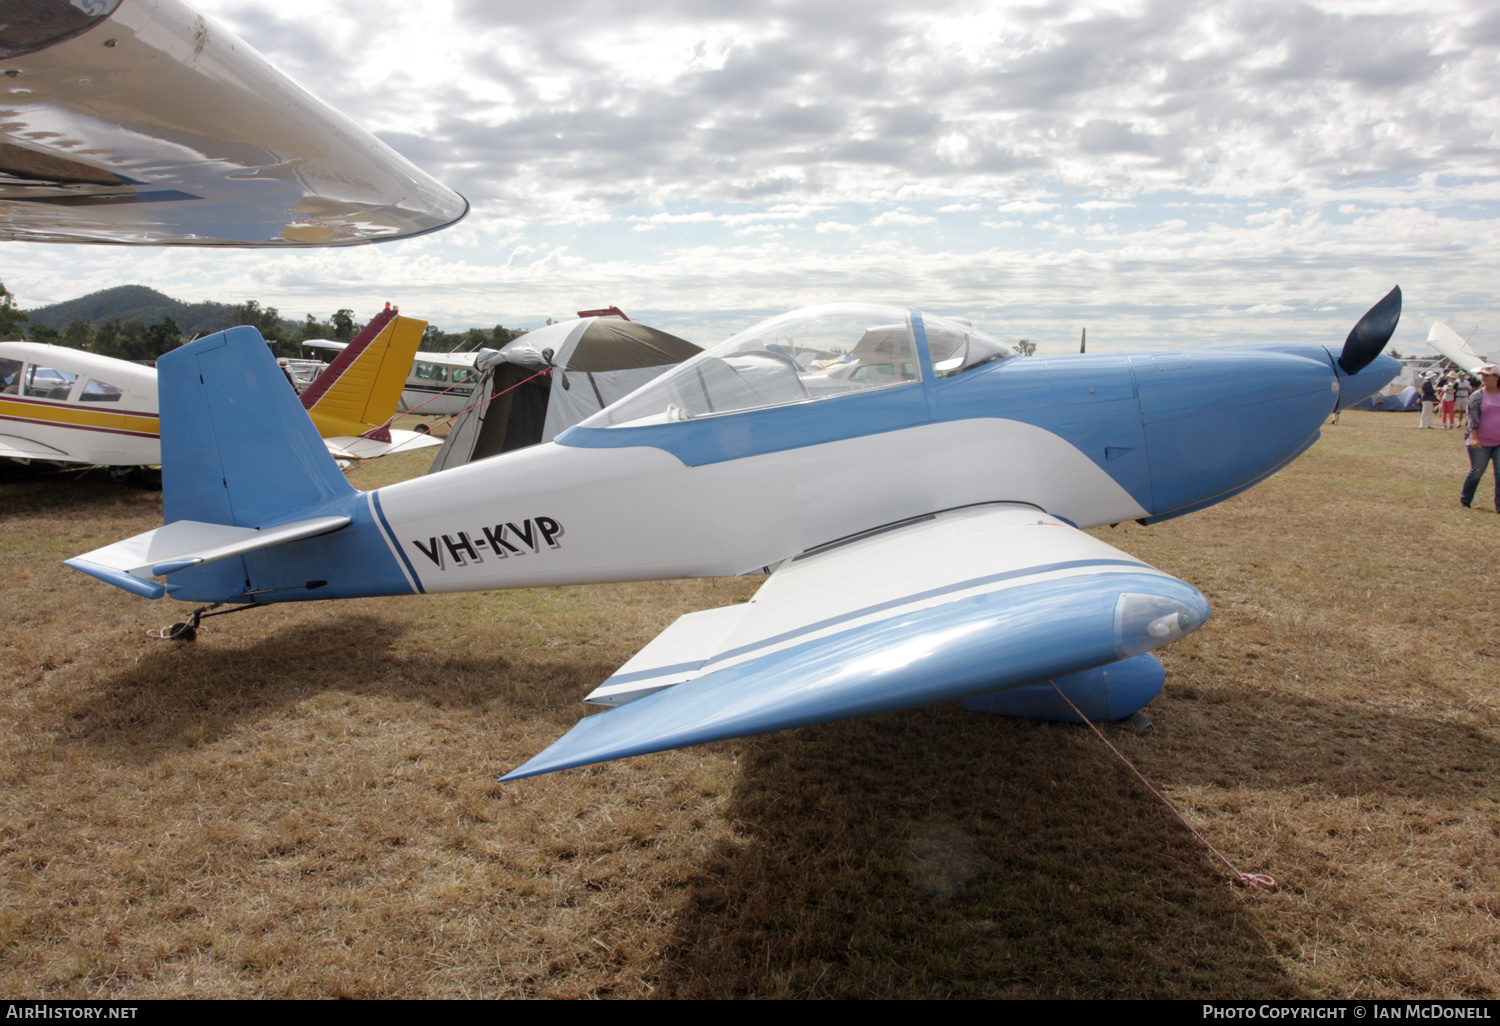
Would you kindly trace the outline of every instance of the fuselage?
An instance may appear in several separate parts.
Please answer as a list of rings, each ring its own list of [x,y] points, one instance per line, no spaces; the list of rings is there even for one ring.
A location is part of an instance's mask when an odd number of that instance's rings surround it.
[[[944,379],[928,373],[908,383],[811,401],[653,423],[575,427],[547,443],[333,503],[356,520],[352,530],[246,558],[246,589],[262,601],[735,574],[757,570],[835,540],[947,509],[992,502],[1028,503],[1081,527],[1175,517],[1224,499],[1271,475],[1311,445],[1342,393],[1346,404],[1381,387],[1397,366],[1385,356],[1354,377],[1341,373],[1329,348],[1309,344],[1000,359]]]
[[[136,466],[160,462],[157,375],[151,368],[74,349],[35,342],[0,342],[0,453],[15,458],[70,463]]]

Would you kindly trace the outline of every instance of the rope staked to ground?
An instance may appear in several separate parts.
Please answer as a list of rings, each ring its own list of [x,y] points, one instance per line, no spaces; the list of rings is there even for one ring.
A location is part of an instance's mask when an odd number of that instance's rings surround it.
[[[1158,791],[1144,776],[1077,707],[1053,681],[1049,680],[1049,684],[1079,717],[1130,770],[1152,794],[1156,796],[1187,828],[1192,834],[1228,868],[1236,882],[1256,892],[1267,893],[1274,891],[1277,885],[1273,877],[1265,874],[1250,874],[1241,872],[1183,816],[1173,803]]]
[[[552,368],[549,366],[513,385],[484,399],[468,408],[448,417],[437,420],[434,424],[452,423],[469,412],[539,377],[550,373]],[[343,472],[347,475],[351,471],[371,464],[387,456],[394,454],[401,446],[398,444],[386,452],[348,467]],[[408,415],[457,386],[451,386],[412,410],[406,411]],[[389,427],[389,421],[384,427]]]

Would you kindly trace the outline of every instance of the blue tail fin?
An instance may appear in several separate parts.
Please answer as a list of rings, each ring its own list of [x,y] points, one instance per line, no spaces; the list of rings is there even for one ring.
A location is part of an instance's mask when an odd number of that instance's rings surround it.
[[[157,363],[160,409],[164,521],[186,520],[257,528],[353,493],[260,334],[252,327],[237,327],[204,338],[163,355]]]

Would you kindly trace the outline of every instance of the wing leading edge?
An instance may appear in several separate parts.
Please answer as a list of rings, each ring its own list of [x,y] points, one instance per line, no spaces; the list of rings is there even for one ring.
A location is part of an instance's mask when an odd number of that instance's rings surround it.
[[[587,699],[616,707],[583,720],[558,742],[501,780],[510,780],[621,757],[928,704],[1013,688],[1128,659],[1181,637],[1207,621],[1209,606],[1197,589],[1031,507],[1012,504],[992,504],[935,514],[783,562],[750,603],[683,616]]]

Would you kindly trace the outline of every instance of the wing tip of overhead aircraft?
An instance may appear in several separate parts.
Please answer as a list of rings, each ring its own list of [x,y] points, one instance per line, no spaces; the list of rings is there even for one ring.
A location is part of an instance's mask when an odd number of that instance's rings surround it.
[[[7,208],[0,239],[80,244],[269,248],[337,247],[414,238],[451,227],[469,214],[470,201],[292,80],[221,24],[205,28],[204,16],[184,1],[133,4],[129,17],[115,16],[115,0],[90,14],[77,13],[76,31],[35,36],[29,49],[8,51],[0,63],[25,54],[25,67],[6,70],[11,77],[25,70],[27,88],[11,90],[7,125],[0,135],[26,173],[2,187]],[[97,107],[90,91],[76,88],[80,72],[111,81],[108,111]],[[66,123],[73,142],[51,145],[54,123]],[[117,173],[118,166],[151,168],[145,182]],[[104,19],[109,19],[107,50],[98,47]]]

